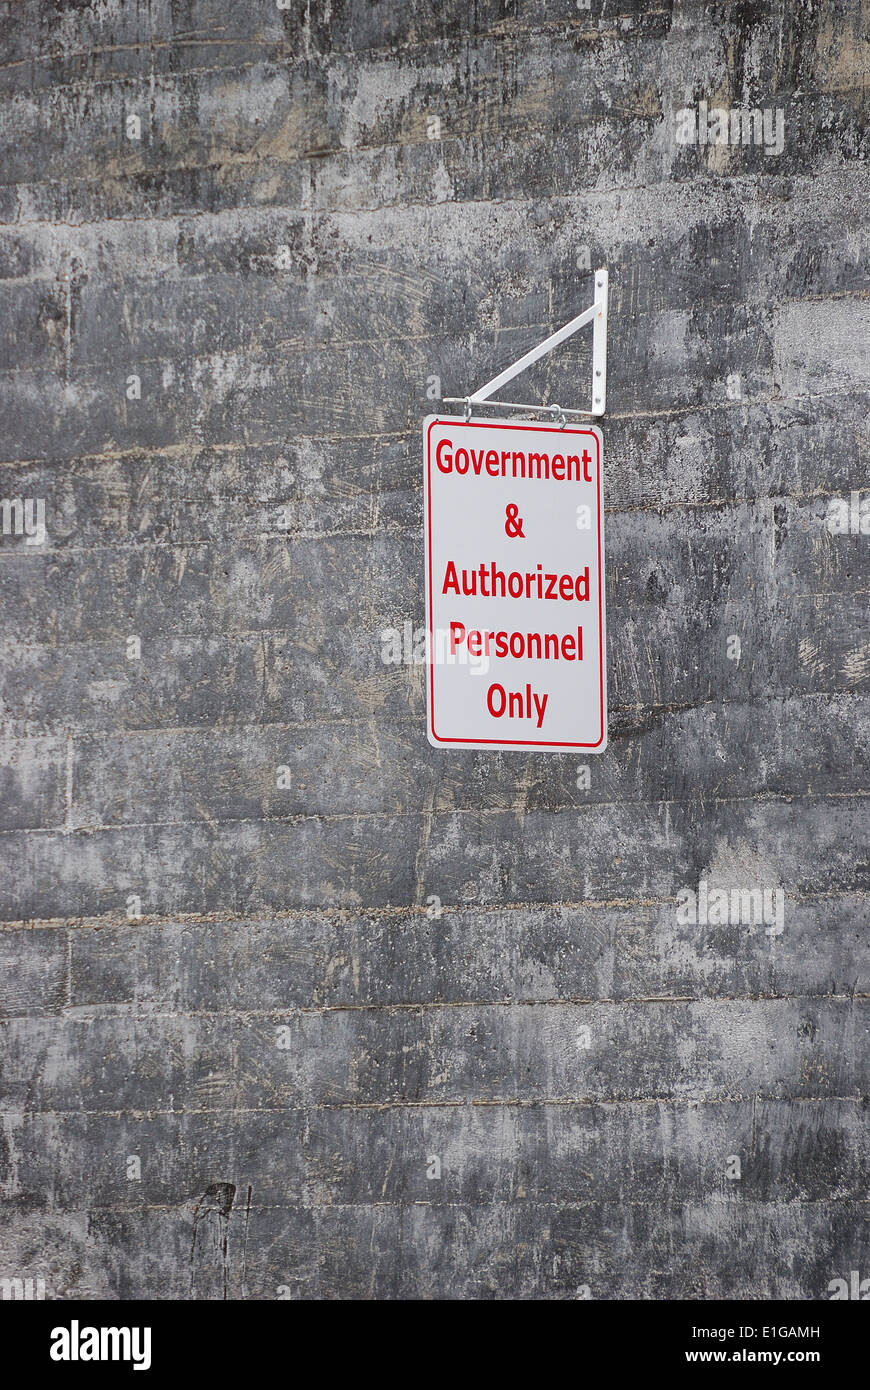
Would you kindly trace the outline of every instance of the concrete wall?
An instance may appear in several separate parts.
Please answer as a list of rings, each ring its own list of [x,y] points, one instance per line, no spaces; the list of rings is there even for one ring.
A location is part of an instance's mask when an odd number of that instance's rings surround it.
[[[837,507],[868,479],[870,204],[867,0],[804,3],[400,2],[27,0],[2,6],[0,257],[2,497],[44,500],[46,536],[0,536],[3,854],[0,882],[0,1278],[44,1278],[48,1297],[290,1298],[828,1298],[832,1279],[868,1276],[870,535],[836,534]],[[445,396],[469,391],[591,301],[590,265],[612,277],[606,465],[611,743],[585,780],[575,757],[435,751],[426,744],[422,666],[384,663],[383,631],[422,623],[421,419]],[[783,891],[782,932],[757,923],[680,921],[680,892],[701,883]],[[768,145],[678,143],[679,111],[766,108]],[[589,343],[584,333],[523,379],[521,398],[586,403]]]

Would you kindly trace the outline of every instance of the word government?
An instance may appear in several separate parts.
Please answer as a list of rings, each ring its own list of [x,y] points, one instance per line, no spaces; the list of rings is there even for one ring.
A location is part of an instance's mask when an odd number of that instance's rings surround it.
[[[519,479],[592,482],[591,466],[594,459],[585,447],[581,454],[569,454],[507,450],[460,448],[453,452],[453,440],[444,437],[438,443],[435,456],[436,466],[441,473],[480,476],[483,472],[491,477]]]

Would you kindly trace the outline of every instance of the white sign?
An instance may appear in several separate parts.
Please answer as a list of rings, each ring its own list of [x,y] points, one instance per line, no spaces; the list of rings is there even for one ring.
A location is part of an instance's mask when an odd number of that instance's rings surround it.
[[[525,422],[429,417],[424,426],[424,520],[426,580],[428,738],[435,747],[603,752],[607,740],[602,449],[601,433],[593,427],[574,428]]]

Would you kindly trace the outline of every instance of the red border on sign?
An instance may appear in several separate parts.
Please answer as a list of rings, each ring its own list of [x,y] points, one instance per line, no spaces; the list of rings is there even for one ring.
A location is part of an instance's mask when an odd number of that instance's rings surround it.
[[[455,417],[436,417],[429,424],[426,437],[427,455],[426,499],[427,511],[427,632],[430,668],[429,733],[438,743],[531,747],[564,748],[599,748],[605,739],[604,716],[605,699],[604,681],[603,584],[601,550],[601,535],[603,519],[603,498],[601,486],[600,440],[594,431],[587,429],[561,429],[557,426],[489,422],[467,422],[460,418],[455,418],[455,423],[463,428],[500,429],[558,433],[563,436],[570,434],[591,436],[596,445],[596,490],[598,501],[597,553],[598,557],[599,656],[601,732],[595,743],[563,742],[540,740],[511,740],[507,738],[453,738],[437,735],[434,726],[434,662],[431,658],[434,651],[434,641],[432,627],[431,480],[431,431],[434,426],[446,423]]]

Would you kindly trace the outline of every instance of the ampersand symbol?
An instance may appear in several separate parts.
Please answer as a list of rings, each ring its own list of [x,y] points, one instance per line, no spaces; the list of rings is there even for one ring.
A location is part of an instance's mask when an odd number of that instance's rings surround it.
[[[508,504],[506,508],[506,516],[505,531],[507,536],[513,538],[519,537],[524,538],[523,523],[523,519],[518,516],[518,504]]]

